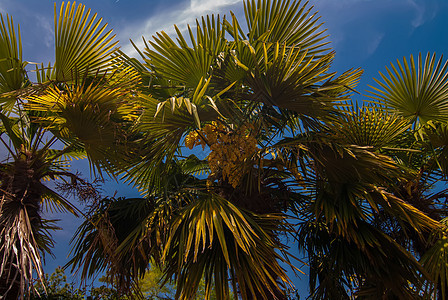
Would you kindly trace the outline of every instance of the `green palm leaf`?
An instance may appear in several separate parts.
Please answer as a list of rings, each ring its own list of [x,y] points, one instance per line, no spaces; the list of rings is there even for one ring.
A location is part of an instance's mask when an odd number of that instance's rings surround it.
[[[308,252],[310,263],[310,283],[311,299],[351,299],[357,296],[369,299],[378,299],[387,294],[390,298],[397,297],[404,299],[415,299],[416,295],[415,287],[422,287],[423,283],[421,276],[422,268],[411,254],[404,249],[388,236],[370,224],[359,220],[351,226],[356,227],[358,238],[364,240],[364,247],[359,247],[350,240],[335,234],[324,220],[310,220],[300,226],[299,246]],[[329,268],[333,272],[328,272]]]
[[[147,48],[143,51],[147,58],[145,59],[148,68],[156,73],[156,74],[179,85],[184,85],[188,92],[188,88],[195,88],[204,79],[208,79],[212,74],[211,66],[214,65],[217,57],[226,47],[225,32],[221,24],[219,16],[216,18],[212,15],[211,17],[203,18],[200,23],[199,19],[196,23],[196,39],[190,27],[188,25],[191,47],[187,42],[178,28],[176,27],[178,45],[164,32],[158,33],[153,42],[148,42],[155,50]]]
[[[149,199],[131,198],[127,199],[123,198],[115,199],[106,198],[100,200],[91,209],[82,225],[77,230],[71,241],[73,245],[71,252],[72,257],[66,266],[72,265],[72,270],[79,271],[83,282],[90,278],[99,272],[108,271],[108,274],[114,278],[113,280],[124,293],[132,286],[132,282],[143,276],[148,266],[152,248],[158,248],[144,240],[148,222],[153,215],[154,207]]]
[[[307,8],[308,2],[302,5],[301,1],[274,1],[248,0],[244,2],[244,8],[248,31],[249,43],[258,40],[267,42],[284,44],[302,49],[301,55],[306,52],[308,57],[317,56],[330,49],[323,47],[329,42],[322,42],[327,37],[323,35],[324,30],[320,30],[321,24],[317,23],[319,19],[316,13],[310,13],[313,7]]]
[[[425,124],[429,120],[443,122],[448,122],[448,62],[443,63],[442,56],[437,61],[434,53],[432,56],[428,53],[423,63],[422,59],[422,55],[419,53],[417,66],[412,55],[408,61],[403,57],[403,63],[397,60],[397,66],[391,63],[391,69],[387,68],[387,75],[380,73],[382,81],[375,79],[381,88],[370,87],[374,90],[371,91],[372,97],[379,103],[388,107],[412,122]]]
[[[274,299],[282,294],[279,286],[291,283],[279,261],[289,264],[288,261],[275,251],[285,252],[284,247],[273,239],[271,230],[275,228],[279,231],[284,221],[284,216],[276,215],[258,216],[241,210],[226,200],[214,195],[198,200],[186,207],[174,221],[171,228],[169,238],[165,246],[164,259],[167,265],[166,277],[169,278],[174,275],[177,281],[177,296],[181,299],[190,299],[196,292],[199,282],[205,273],[207,294],[210,292],[213,278],[218,299],[227,299],[229,295],[229,288],[225,269],[230,271],[230,280],[234,289],[238,286],[244,300],[251,296]]]
[[[433,232],[430,240],[433,245],[425,252],[420,261],[430,276],[433,284],[427,286],[429,292],[436,294],[438,287],[440,291],[442,299],[446,298],[447,293],[448,279],[448,239],[446,235],[446,227],[445,231],[441,233],[439,232]],[[447,222],[446,218],[440,222],[446,226]]]
[[[341,141],[343,141],[350,145],[369,146],[373,147],[373,151],[386,147],[395,147],[397,140],[410,126],[408,121],[394,114],[390,114],[380,107],[372,106],[362,107],[358,108],[356,104],[353,109],[347,109],[345,113],[339,118],[335,122],[333,130],[341,135]],[[354,107],[352,105],[348,107]]]
[[[17,35],[14,29],[14,25],[12,17],[6,15],[7,21],[7,25],[2,15],[0,14],[1,21],[0,28],[0,92],[1,96],[0,103],[6,103],[8,107],[15,103],[15,98],[13,94],[9,93],[24,88],[28,82],[25,67],[26,63],[22,62],[22,50],[20,34],[20,30],[18,28]]]
[[[55,26],[55,46],[56,48],[53,78],[59,81],[73,80],[79,74],[83,74],[88,73],[93,75],[100,71],[105,71],[113,66],[113,57],[111,56],[116,50],[114,48],[118,42],[113,42],[112,30],[105,32],[107,24],[101,26],[101,18],[96,21],[96,13],[90,18],[90,9],[85,12],[86,8],[81,3],[76,6],[76,2],[66,4],[63,2],[58,14],[55,6],[55,14],[54,18]]]
[[[78,84],[74,83],[61,86],[54,85],[47,88],[44,94],[36,95],[28,97],[27,108],[44,114],[34,119],[50,130],[58,137],[70,143],[81,143],[90,161],[99,171],[101,166],[108,168],[110,162],[107,157],[111,157],[110,154],[115,152],[119,138],[127,134],[124,128],[132,125],[131,121],[136,120],[138,107],[129,99],[129,93],[135,84],[134,79],[129,81],[119,76],[115,72],[115,76],[107,76],[98,79],[99,83],[94,82],[90,83],[86,80]]]
[[[258,101],[269,105],[292,110],[301,114],[313,117],[324,116],[334,110],[334,106],[340,104],[349,93],[356,85],[362,73],[360,70],[349,71],[335,78],[335,73],[328,72],[335,53],[326,54],[319,59],[307,56],[307,49],[303,50],[299,47],[276,43],[256,43],[250,46],[245,42],[239,42],[237,54],[234,58],[237,64],[248,72],[243,82],[252,91],[248,98],[253,101]]]

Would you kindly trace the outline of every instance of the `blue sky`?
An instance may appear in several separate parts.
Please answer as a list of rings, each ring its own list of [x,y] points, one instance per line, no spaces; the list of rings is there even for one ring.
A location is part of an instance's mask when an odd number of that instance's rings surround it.
[[[413,54],[435,52],[438,56],[444,53],[448,56],[448,1],[444,0],[311,0],[310,4],[315,6],[328,33],[336,54],[333,70],[339,72],[352,68],[363,68],[365,72],[358,89],[361,95],[356,95],[355,99],[362,100],[367,98],[363,95],[368,84],[374,84],[373,77],[378,77],[378,71],[384,71],[386,65]],[[123,50],[132,56],[136,54],[129,43],[129,39],[135,40],[139,46],[142,36],[149,40],[156,31],[165,30],[168,34],[173,32],[173,24],[177,24],[183,30],[187,23],[194,24],[194,19],[202,15],[214,13],[229,15],[230,9],[238,16],[242,24],[242,2],[237,0],[87,0],[81,2],[105,20],[114,31]],[[0,0],[0,11],[3,15],[10,14],[21,27],[24,60],[40,63],[52,61],[54,56],[53,19],[54,1],[44,0]],[[47,270],[52,271],[56,266],[66,263],[67,244],[79,222],[68,215],[54,215],[62,220],[59,225],[64,229],[53,234],[57,244],[55,249],[56,259],[47,258]],[[110,183],[105,188],[105,192],[111,195],[116,191],[118,196],[136,196],[136,192],[123,185]],[[88,177],[87,163],[79,161],[78,165]],[[60,0],[56,6],[60,7]]]

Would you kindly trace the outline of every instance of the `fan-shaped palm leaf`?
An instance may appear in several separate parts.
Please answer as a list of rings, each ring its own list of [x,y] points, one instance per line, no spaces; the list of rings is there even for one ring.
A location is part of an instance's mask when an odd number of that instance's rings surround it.
[[[241,42],[239,55],[235,55],[235,60],[240,67],[246,69],[248,73],[244,79],[244,84],[248,86],[252,92],[248,97],[251,101],[259,101],[269,105],[292,110],[304,115],[315,117],[326,115],[333,110],[356,85],[362,73],[360,70],[349,71],[336,78],[334,73],[328,72],[334,56],[332,53],[323,56],[319,59],[306,56],[307,52],[298,47],[285,44],[281,45],[277,43],[271,44],[259,43],[254,46]],[[250,52],[251,58],[244,56],[245,52]],[[249,47],[249,51],[244,49]]]
[[[92,74],[110,69],[114,63],[112,54],[116,51],[114,48],[118,42],[113,42],[112,30],[105,32],[107,24],[101,26],[101,18],[95,21],[97,14],[90,17],[90,9],[85,13],[86,7],[79,3],[77,7],[75,2],[66,4],[63,2],[58,14],[55,6],[54,20],[55,26],[55,45],[56,49],[55,58],[56,59],[52,78],[61,81],[71,80],[77,78],[77,74],[83,74],[87,71]]]
[[[25,64],[22,60],[22,53],[20,31],[18,30],[16,34],[12,17],[6,15],[7,21],[6,25],[3,17],[0,13],[1,22],[0,27],[0,92],[1,96],[0,103],[6,103],[9,108],[16,100],[13,94],[9,93],[26,87],[27,79],[25,68]]]
[[[359,289],[359,295],[381,295],[389,293],[403,298],[414,297],[414,288],[422,286],[423,282],[419,274],[421,268],[412,255],[397,242],[373,225],[377,215],[386,214],[402,227],[411,229],[421,236],[429,230],[440,230],[440,224],[412,205],[392,194],[395,180],[404,181],[413,179],[412,174],[408,175],[391,158],[381,154],[372,146],[341,146],[336,142],[346,142],[345,135],[358,126],[365,126],[350,115],[342,119],[332,136],[328,137],[329,132],[323,131],[319,134],[297,137],[292,141],[284,140],[281,148],[288,149],[288,142],[298,152],[296,158],[302,174],[301,184],[306,187],[311,198],[305,208],[306,213],[300,212],[311,227],[299,233],[299,244],[306,248],[310,257],[313,277],[311,285],[316,288],[314,296],[318,299],[329,297],[346,297],[347,289]],[[323,240],[312,240],[323,238],[315,235],[310,241],[301,240],[309,229],[321,232],[322,228],[331,235]],[[382,264],[391,257],[380,253],[379,246],[389,248],[394,258],[387,263],[387,270]],[[375,141],[392,142],[388,138],[394,138],[394,134],[386,130],[385,137]],[[383,285],[386,277],[394,278],[394,285]],[[327,268],[334,268],[337,275],[332,276],[326,275]],[[376,119],[372,119],[369,124],[385,124]],[[372,258],[378,258],[381,262],[370,264]],[[382,136],[372,129],[372,136]],[[338,132],[342,132],[343,138],[338,137]],[[289,157],[283,149],[284,158]],[[371,116],[372,112],[367,111],[366,115]],[[318,277],[320,287],[316,287]],[[359,120],[364,120],[362,113]],[[334,143],[327,144],[334,138]],[[411,286],[406,282],[411,279]],[[369,144],[374,140],[368,138]],[[312,247],[323,247],[318,250]],[[394,129],[394,121],[390,124]]]
[[[387,68],[387,75],[380,73],[382,81],[375,79],[381,88],[370,87],[374,90],[371,93],[373,98],[381,104],[385,105],[412,122],[425,124],[429,120],[443,122],[448,122],[448,62],[443,63],[443,56],[436,60],[436,54],[431,55],[428,53],[423,63],[422,59],[422,55],[419,54],[416,66],[412,55],[408,61],[403,57],[403,63],[397,60],[397,66],[391,63],[391,69]]]
[[[161,258],[163,246],[166,242],[172,218],[178,214],[178,210],[186,204],[186,200],[191,201],[196,189],[192,183],[193,177],[181,173],[178,165],[173,164],[169,175],[161,178],[165,188],[161,190],[153,189],[147,199],[103,199],[93,206],[89,213],[88,218],[78,230],[74,238],[73,258],[69,262],[74,269],[81,269],[83,281],[87,279],[97,272],[107,269],[121,290],[129,289],[133,281],[143,276],[150,260],[154,259],[155,263],[162,264]]]
[[[425,135],[429,140],[428,147],[433,151],[430,161],[435,161],[436,166],[432,167],[432,169],[435,167],[439,167],[442,172],[446,175],[448,171],[448,128],[447,124],[443,123],[437,123],[429,122],[424,131]],[[428,162],[428,165],[431,166],[431,162]]]
[[[334,126],[333,131],[341,135],[341,141],[350,145],[367,146],[373,147],[373,151],[386,147],[390,148],[395,146],[398,139],[410,126],[406,120],[395,115],[387,112],[380,107],[373,106],[361,107],[350,105],[354,109],[346,109],[346,113],[336,119]]]
[[[109,162],[107,157],[113,157],[109,154],[116,152],[116,141],[121,140],[126,135],[125,128],[132,125],[131,121],[136,120],[138,107],[130,99],[130,94],[132,89],[138,81],[138,77],[129,81],[125,80],[116,74],[112,76],[107,76],[96,79],[100,83],[90,82],[86,79],[81,83],[75,83],[59,86],[48,87],[43,94],[28,97],[27,108],[44,114],[34,120],[41,122],[42,126],[46,126],[58,137],[68,142],[81,144],[85,150],[90,162],[99,170],[101,165],[109,169],[112,158]]]
[[[360,238],[365,240],[364,247],[360,247],[352,242],[332,232],[330,227],[323,220],[311,220],[300,226],[299,244],[307,251],[310,261],[310,287],[312,299],[350,299],[354,296],[365,297],[369,299],[376,299],[388,296],[412,299],[418,295],[415,290],[416,286],[422,287],[423,283],[420,272],[422,268],[412,255],[385,234],[364,221],[358,221],[355,226]]]
[[[212,74],[211,66],[215,64],[218,56],[226,47],[225,32],[223,28],[219,17],[211,16],[196,22],[196,38],[188,25],[191,47],[187,42],[178,28],[176,27],[178,45],[164,32],[158,33],[153,42],[149,41],[154,50],[146,48],[144,52],[147,58],[146,63],[150,70],[154,71],[157,75],[169,80],[178,85],[185,85],[185,89],[187,93],[189,88],[195,88],[204,79],[208,79]]]
[[[126,199],[122,198],[116,199],[105,198],[93,205],[87,219],[83,223],[77,230],[71,242],[73,246],[72,250],[73,256],[67,264],[72,266],[72,270],[81,270],[81,278],[84,282],[98,272],[108,271],[122,292],[132,287],[132,281],[137,279],[144,274],[151,255],[151,244],[141,240],[147,232],[140,232],[136,240],[129,239],[130,235],[139,229],[145,227],[155,208],[148,199]],[[121,243],[126,245],[126,251],[117,251]]]
[[[322,42],[327,37],[323,35],[324,30],[320,30],[321,24],[317,23],[319,19],[316,13],[311,13],[313,7],[308,7],[308,1],[302,5],[301,1],[273,1],[249,0],[244,2],[244,8],[248,31],[249,43],[258,40],[273,43],[285,44],[291,46],[298,46],[303,52],[307,52],[308,57],[319,56],[330,48],[323,48],[329,42]]]

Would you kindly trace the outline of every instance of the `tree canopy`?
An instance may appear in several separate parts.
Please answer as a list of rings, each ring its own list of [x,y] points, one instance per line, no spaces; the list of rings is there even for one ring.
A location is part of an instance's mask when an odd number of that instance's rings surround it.
[[[44,287],[41,254],[51,251],[50,224],[41,215],[42,207],[54,207],[74,213],[78,210],[55,190],[50,190],[43,180],[56,180],[61,191],[72,191],[89,202],[84,221],[74,236],[72,255],[67,265],[78,271],[85,282],[103,271],[120,296],[143,297],[141,283],[150,268],[160,269],[163,283],[175,284],[175,299],[193,299],[202,287],[205,299],[287,299],[294,273],[301,272],[297,265],[308,263],[310,299],[445,299],[448,284],[447,227],[446,214],[447,144],[448,63],[435,54],[406,58],[387,68],[372,83],[369,99],[356,101],[353,96],[363,71],[353,68],[339,74],[331,69],[335,54],[319,18],[308,2],[294,1],[245,0],[243,20],[212,15],[199,18],[194,27],[176,28],[174,37],[160,31],[145,42],[139,58],[131,58],[118,49],[113,34],[83,6],[68,2],[55,11],[55,63],[37,66],[37,82],[30,82],[20,52],[20,43],[9,16],[0,29],[1,140],[10,154],[0,163],[0,254],[2,258],[0,293],[22,297],[32,292],[35,273]],[[93,174],[113,176],[141,190],[142,198],[101,197],[92,186],[69,168],[70,158],[87,157]],[[286,240],[297,241],[298,249],[291,249]],[[297,250],[305,257],[297,259]]]

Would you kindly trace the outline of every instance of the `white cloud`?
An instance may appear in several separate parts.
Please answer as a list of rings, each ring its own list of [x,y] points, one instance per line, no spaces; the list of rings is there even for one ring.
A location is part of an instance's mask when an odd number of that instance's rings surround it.
[[[54,43],[54,31],[52,23],[50,23],[50,21],[47,17],[40,15],[36,15],[37,23],[43,30],[43,40],[47,48],[53,47]]]
[[[0,7],[0,13],[4,14],[5,16],[6,14],[7,12],[8,14],[8,8],[10,5],[10,1],[8,0],[1,0]]]
[[[240,3],[240,0],[191,0],[190,7],[191,12],[195,14],[202,13],[207,13],[223,7],[229,6],[238,3]],[[186,13],[189,14],[188,10]]]
[[[236,4],[241,4],[241,0],[190,0],[190,4],[182,7],[179,6],[173,9],[172,7],[168,10],[162,11],[152,16],[146,20],[143,29],[138,29],[142,27],[141,24],[128,27],[121,30],[120,35],[130,37],[137,45],[141,50],[143,47],[142,36],[148,39],[157,32],[164,31],[169,34],[175,33],[174,24],[181,30],[186,30],[186,24],[194,24],[195,20],[196,19],[207,14],[216,14],[224,12],[228,13],[230,7]],[[136,56],[136,52],[132,45],[128,44],[121,49],[131,56]]]
[[[412,0],[408,0],[408,3],[415,12],[415,16],[411,23],[414,28],[416,28],[424,24],[425,20],[424,21],[425,14],[425,10],[426,10],[424,5],[420,5],[415,2],[417,1]]]
[[[419,27],[431,20],[437,15],[439,9],[438,5],[436,1],[424,1],[408,0],[407,3],[413,10],[415,14],[415,16],[412,21],[411,23],[414,29]]]
[[[376,50],[380,44],[383,39],[385,35],[384,33],[378,33],[372,37],[371,38],[370,42],[367,45],[367,56],[369,56],[373,54]]]

